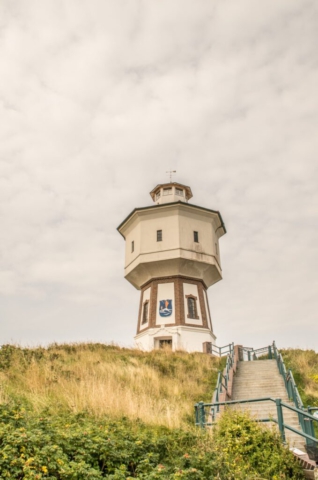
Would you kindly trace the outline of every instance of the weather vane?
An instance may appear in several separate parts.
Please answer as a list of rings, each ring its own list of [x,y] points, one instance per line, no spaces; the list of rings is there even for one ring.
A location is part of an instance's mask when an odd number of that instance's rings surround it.
[[[171,171],[166,171],[166,173],[168,173],[170,177],[170,183],[172,183],[172,174],[176,173],[176,170],[169,170]]]

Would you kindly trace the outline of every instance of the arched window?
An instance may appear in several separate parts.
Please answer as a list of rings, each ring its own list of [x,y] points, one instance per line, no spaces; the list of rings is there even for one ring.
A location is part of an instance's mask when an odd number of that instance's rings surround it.
[[[142,324],[144,324],[148,322],[149,305],[149,301],[147,299],[143,305],[143,311],[142,320]]]
[[[192,295],[188,295],[187,297],[186,295],[187,300],[188,312],[187,318],[195,319],[199,319],[197,312],[197,306],[196,302],[197,298]]]

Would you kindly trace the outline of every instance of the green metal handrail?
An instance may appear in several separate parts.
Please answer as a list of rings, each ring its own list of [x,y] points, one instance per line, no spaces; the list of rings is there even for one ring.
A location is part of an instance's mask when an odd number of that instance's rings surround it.
[[[314,444],[318,446],[318,440],[315,436],[315,434],[312,421],[318,421],[318,419],[309,413],[285,403],[280,399],[274,399],[270,397],[264,397],[260,398],[250,399],[208,403],[200,402],[195,405],[195,411],[196,425],[202,428],[213,424],[206,422],[206,415],[205,408],[210,407],[215,407],[232,405],[236,404],[251,403],[267,401],[271,401],[276,404],[277,412],[277,419],[273,418],[267,418],[259,419],[260,422],[267,422],[272,421],[278,424],[279,429],[283,442],[286,442],[285,433],[285,429],[289,430],[305,438],[307,444]],[[296,412],[311,421],[307,423],[312,425],[311,431],[307,432],[298,430],[284,422],[283,413],[283,407]]]
[[[273,353],[277,363],[279,371],[283,378],[288,395],[289,398],[294,404],[299,411],[304,412],[306,411],[306,409],[303,403],[296,384],[291,369],[287,370],[285,366],[283,358],[281,354],[278,350],[276,346],[275,342],[273,342]],[[298,413],[298,418],[303,432],[307,433],[314,432],[314,427],[312,419],[305,419],[304,416]],[[307,412],[310,412],[310,407],[307,408]]]
[[[228,355],[230,352],[231,354],[231,349],[233,345],[233,343],[220,347],[216,346],[217,345],[212,344],[211,349],[211,353],[216,356],[220,357]]]
[[[229,380],[230,372],[233,367],[234,363],[234,355],[235,357],[234,348],[234,343],[231,344],[227,345],[228,349],[226,365],[224,371],[219,371],[218,374],[216,387],[214,392],[212,401],[217,403],[220,399],[220,394],[223,394],[223,388],[227,394],[228,388],[228,384]],[[214,416],[214,409],[211,409],[212,416]],[[219,407],[217,407],[217,412],[219,412]]]
[[[289,399],[294,402],[294,407],[284,403],[279,399],[266,398],[269,400],[278,402],[285,407],[297,413],[302,432],[299,431],[283,423],[282,410],[277,410],[278,414],[278,419],[273,421],[278,423],[280,430],[286,428],[304,437],[308,445],[312,442],[318,442],[315,436],[314,421],[318,422],[318,418],[310,414],[311,411],[318,410],[318,407],[309,407],[305,408],[302,401],[291,370],[287,370],[282,357],[276,346],[275,342],[268,346],[257,349],[246,347],[239,347],[239,358],[244,361],[244,356],[249,361],[255,360],[260,356],[267,355],[269,359],[275,359],[280,373],[283,378]],[[258,399],[220,402],[220,395],[224,388],[227,394],[228,381],[230,369],[234,366],[234,344],[228,345],[229,351],[225,371],[226,373],[218,372],[217,384],[213,396],[211,405],[200,401],[195,406],[196,425],[203,427],[206,425],[212,425],[211,421],[208,424],[205,420],[205,407],[210,407],[210,413],[213,422],[215,418],[215,414],[218,412],[221,405],[229,405],[235,403],[244,403],[260,401],[264,401],[266,399]],[[262,419],[258,421],[270,421],[267,419]]]
[[[268,358],[271,359],[273,358],[273,354],[272,345],[264,347],[257,349],[256,349],[248,347],[240,347],[241,357],[244,362],[245,358],[248,361],[256,360],[259,356],[268,355]]]

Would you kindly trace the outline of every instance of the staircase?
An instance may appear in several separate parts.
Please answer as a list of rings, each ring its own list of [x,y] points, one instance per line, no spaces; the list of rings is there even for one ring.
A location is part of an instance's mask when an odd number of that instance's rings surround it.
[[[254,399],[264,397],[270,397],[274,399],[280,398],[283,402],[293,406],[288,397],[283,379],[279,372],[277,365],[276,360],[249,361],[238,362],[236,373],[233,379],[233,383],[231,400],[241,400]],[[262,401],[264,402],[244,403],[232,406],[232,408],[238,408],[249,411],[251,415],[259,419],[270,418],[277,418],[277,411],[276,404],[271,401]],[[304,440],[303,438],[287,429],[285,429],[286,439],[290,446],[304,451]],[[294,428],[300,430],[300,427],[297,413],[285,408],[283,410],[284,422]],[[276,425],[273,421],[264,425]]]
[[[212,354],[221,357],[227,355],[227,361],[223,372],[219,371],[216,385],[211,403],[198,402],[195,406],[195,423],[202,428],[217,422],[225,407],[247,411],[257,420],[263,421],[266,426],[279,426],[281,435],[284,430],[285,440],[302,466],[305,478],[309,480],[318,480],[318,441],[314,430],[317,420],[303,404],[291,370],[287,370],[282,356],[274,343],[262,348],[256,349],[230,344],[223,347],[213,346]],[[310,455],[306,454],[305,442]],[[297,433],[292,432],[288,427],[295,429]],[[267,397],[271,400],[260,400]],[[269,359],[256,359],[265,357]]]

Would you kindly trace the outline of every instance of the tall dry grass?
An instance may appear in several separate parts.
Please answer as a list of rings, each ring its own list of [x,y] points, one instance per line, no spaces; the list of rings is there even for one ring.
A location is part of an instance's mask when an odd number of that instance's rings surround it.
[[[54,413],[64,410],[79,412],[85,410],[94,415],[99,416],[106,414],[116,417],[126,416],[132,419],[141,419],[148,424],[161,424],[171,427],[180,427],[193,420],[193,404],[198,400],[210,401],[215,384],[217,372],[220,367],[220,361],[204,354],[166,351],[145,352],[98,344],[81,344],[77,345],[53,345],[48,348],[24,349],[9,346],[0,349],[0,367],[1,377],[0,402],[6,401],[10,398],[19,399],[29,403],[37,413],[47,408]]]
[[[281,352],[283,356],[286,366],[292,370],[294,378],[303,400],[306,405],[318,406],[318,354],[313,350],[287,349]]]

